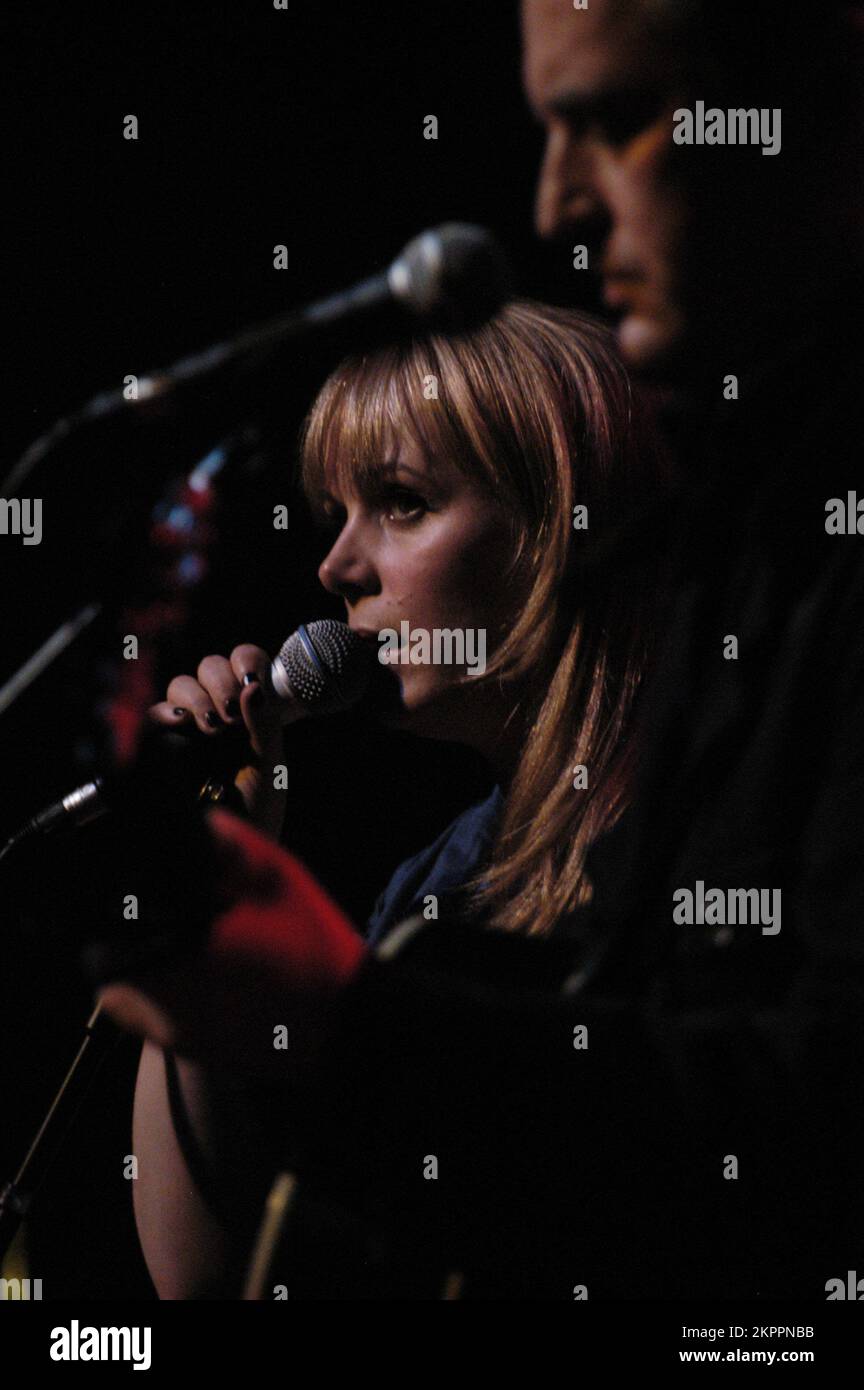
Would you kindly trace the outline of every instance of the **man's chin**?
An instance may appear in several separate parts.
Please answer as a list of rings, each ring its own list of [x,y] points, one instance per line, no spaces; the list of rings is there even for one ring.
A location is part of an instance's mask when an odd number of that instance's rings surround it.
[[[622,357],[630,369],[641,374],[653,376],[664,376],[675,364],[681,353],[683,344],[683,323],[676,317],[671,320],[631,311],[623,317],[617,327],[617,338]]]

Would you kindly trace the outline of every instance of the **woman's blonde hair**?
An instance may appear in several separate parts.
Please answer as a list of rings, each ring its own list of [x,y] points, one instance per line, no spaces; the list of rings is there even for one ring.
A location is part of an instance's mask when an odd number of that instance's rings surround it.
[[[490,856],[465,890],[468,908],[490,926],[540,935],[591,896],[584,860],[589,846],[616,822],[630,799],[635,765],[632,711],[652,644],[652,591],[619,560],[582,572],[579,553],[617,532],[622,520],[655,501],[664,481],[657,446],[607,328],[586,314],[517,300],[476,331],[454,336],[432,335],[342,363],[324,385],[309,414],[302,440],[301,477],[312,506],[324,487],[325,466],[352,489],[375,483],[393,437],[408,430],[430,460],[444,456],[504,505],[512,519],[513,558],[503,582],[525,595],[523,610],[477,680],[505,682],[531,674],[510,716],[524,719],[525,739]],[[587,519],[587,529],[574,529],[574,519]]]

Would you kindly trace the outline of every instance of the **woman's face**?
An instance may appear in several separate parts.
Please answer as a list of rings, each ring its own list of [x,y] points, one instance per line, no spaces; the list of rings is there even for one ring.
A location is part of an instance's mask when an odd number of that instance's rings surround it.
[[[403,435],[389,457],[387,472],[373,482],[373,490],[340,495],[331,469],[325,479],[324,509],[338,528],[338,535],[318,572],[325,589],[344,598],[349,626],[380,645],[379,634],[388,628],[403,636],[405,622],[411,635],[409,651],[423,657],[417,632],[428,634],[428,659],[422,664],[405,664],[406,651],[393,652],[387,667],[401,684],[401,708],[394,722],[430,737],[447,738],[482,747],[481,706],[488,708],[489,695],[478,688],[456,689],[456,679],[479,667],[481,651],[488,660],[515,617],[514,595],[504,576],[512,554],[511,528],[504,508],[444,459],[427,460],[417,444]],[[446,630],[464,633],[466,661],[447,665],[445,658],[460,655],[458,642],[434,641],[434,632]]]

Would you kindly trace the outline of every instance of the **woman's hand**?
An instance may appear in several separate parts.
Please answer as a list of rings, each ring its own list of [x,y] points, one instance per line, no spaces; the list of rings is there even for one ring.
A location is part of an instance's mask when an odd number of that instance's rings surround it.
[[[259,647],[244,643],[235,647],[227,659],[218,655],[208,655],[199,664],[196,677],[181,675],[173,678],[168,687],[165,700],[152,706],[149,712],[152,721],[173,729],[196,728],[207,738],[218,739],[225,729],[245,727],[249,735],[250,759],[237,773],[235,784],[243,799],[250,821],[265,834],[278,841],[283,827],[287,792],[274,786],[274,767],[282,762],[283,746],[280,702],[273,692],[269,674],[271,662],[267,653]]]

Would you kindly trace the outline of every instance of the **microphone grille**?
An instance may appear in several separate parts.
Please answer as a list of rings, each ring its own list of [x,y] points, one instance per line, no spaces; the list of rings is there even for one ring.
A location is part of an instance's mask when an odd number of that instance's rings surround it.
[[[367,689],[373,668],[374,651],[367,642],[343,623],[335,620],[319,620],[308,625],[301,625],[284,643],[273,663],[272,677],[274,686],[279,694],[291,696],[305,706],[310,713],[327,714],[349,708],[359,700]]]
[[[446,331],[464,331],[480,325],[493,315],[512,295],[512,277],[507,257],[493,235],[483,227],[465,223],[448,223],[424,232],[407,244],[388,272],[391,291],[410,313]]]

